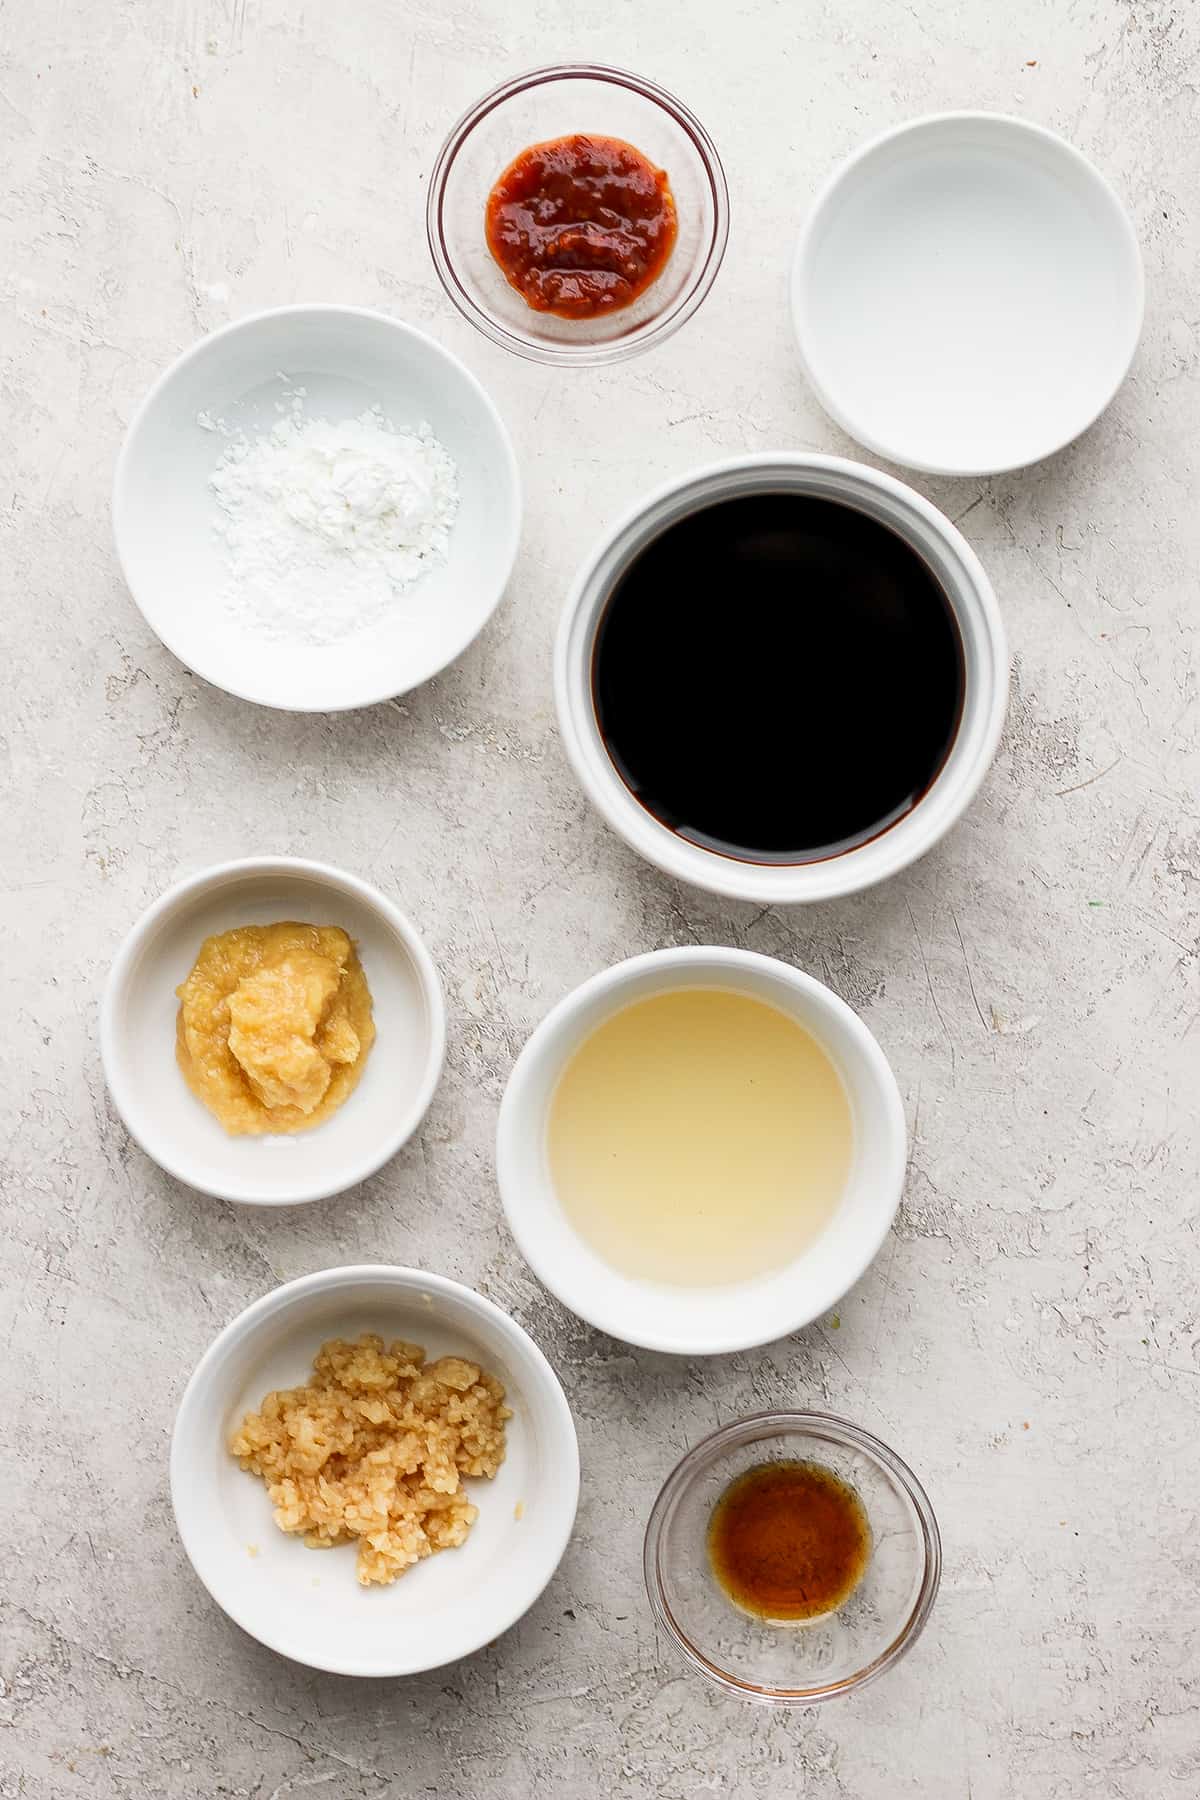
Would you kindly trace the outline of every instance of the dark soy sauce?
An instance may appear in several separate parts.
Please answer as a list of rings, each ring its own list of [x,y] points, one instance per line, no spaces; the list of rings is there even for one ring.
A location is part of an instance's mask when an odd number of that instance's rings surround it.
[[[598,724],[612,762],[640,803],[682,837],[734,858],[762,863],[800,863],[827,858],[870,840],[912,810],[942,768],[958,728],[964,688],[964,650],[948,600],[924,560],[891,529],[839,501],[779,492],[720,501],[669,526],[636,558],[611,595],[597,632],[591,680]]]

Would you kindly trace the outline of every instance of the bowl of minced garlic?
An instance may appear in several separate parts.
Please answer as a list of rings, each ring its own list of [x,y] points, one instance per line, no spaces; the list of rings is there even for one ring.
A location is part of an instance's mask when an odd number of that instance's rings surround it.
[[[332,866],[295,858],[263,857],[215,866],[179,883],[151,905],[130,931],[114,961],[101,1006],[100,1047],[112,1101],[133,1139],[168,1173],[205,1193],[244,1204],[284,1206],[325,1199],[373,1176],[418,1128],[436,1089],[445,1056],[445,1011],[437,969],[412,923],[380,889]]]
[[[342,928],[289,922],[242,926],[205,938],[189,976],[178,986],[177,1062],[190,1089],[230,1134],[290,1133],[314,1128],[335,1112],[356,1087],[376,1036],[369,985],[352,939]]]
[[[387,1585],[430,1554],[462,1546],[479,1513],[463,1487],[463,1477],[494,1478],[505,1456],[505,1422],[512,1417],[501,1381],[467,1358],[450,1354],[427,1364],[422,1346],[365,1333],[355,1341],[329,1340],[317,1352],[309,1381],[300,1387],[268,1393],[256,1411],[245,1414],[231,1434],[228,1447],[243,1469],[265,1481],[276,1526],[317,1550],[356,1543],[358,1583]]]
[[[520,1324],[487,1296],[432,1270],[369,1263],[315,1271],[265,1293],[227,1323],[201,1356],[181,1396],[170,1444],[170,1496],[184,1550],[212,1599],[257,1640],[309,1666],[343,1675],[400,1677],[443,1666],[492,1643],[532,1607],[555,1571],[571,1535],[579,1489],[578,1447],[569,1405],[548,1359]]]

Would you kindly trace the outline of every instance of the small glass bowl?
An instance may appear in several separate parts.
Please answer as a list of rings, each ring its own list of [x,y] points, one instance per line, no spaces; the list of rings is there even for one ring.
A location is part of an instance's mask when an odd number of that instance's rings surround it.
[[[929,1501],[910,1469],[878,1439],[844,1419],[816,1412],[773,1412],[750,1416],[720,1429],[690,1450],[667,1479],[652,1510],[644,1542],[644,1574],[652,1612],[688,1662],[726,1690],[769,1705],[813,1705],[860,1688],[891,1666],[911,1647],[925,1625],[939,1586],[941,1559],[940,1536]],[[772,1623],[739,1610],[718,1585],[708,1557],[708,1530],[714,1506],[733,1478],[762,1463],[781,1460],[815,1462],[831,1470],[856,1492],[868,1517],[872,1540],[869,1560],[861,1582],[837,1612],[809,1621]]]
[[[428,239],[435,266],[450,299],[482,333],[516,354],[545,363],[592,365],[624,360],[665,339],[696,311],[717,276],[728,237],[728,190],[719,157],[704,127],[682,103],[653,83],[615,67],[572,62],[537,68],[494,88],[458,121],[444,144],[432,172],[427,208]],[[484,221],[487,198],[496,180],[515,157],[532,144],[579,132],[624,138],[667,173],[677,209],[678,238],[662,273],[631,306],[592,320],[568,320],[533,310],[503,276],[487,246]]]

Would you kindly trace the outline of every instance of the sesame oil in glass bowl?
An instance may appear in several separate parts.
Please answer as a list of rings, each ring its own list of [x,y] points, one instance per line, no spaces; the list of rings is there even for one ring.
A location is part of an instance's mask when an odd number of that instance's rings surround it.
[[[816,1412],[780,1412],[752,1415],[720,1429],[690,1450],[669,1476],[652,1510],[645,1538],[644,1573],[653,1616],[689,1664],[725,1690],[766,1705],[811,1705],[851,1692],[882,1673],[908,1651],[924,1627],[938,1590],[941,1560],[940,1539],[934,1514],[920,1483],[898,1456],[879,1440],[848,1421]],[[765,1618],[737,1605],[716,1576],[709,1553],[713,1512],[734,1481],[763,1464],[816,1464],[853,1491],[866,1517],[870,1552],[856,1584],[835,1609],[812,1618]]]

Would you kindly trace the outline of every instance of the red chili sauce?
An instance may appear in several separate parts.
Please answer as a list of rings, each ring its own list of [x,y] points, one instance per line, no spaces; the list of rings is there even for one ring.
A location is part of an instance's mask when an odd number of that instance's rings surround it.
[[[635,147],[617,138],[587,134],[575,134],[530,146],[514,159],[493,186],[486,206],[486,235],[490,251],[505,276],[532,309],[571,319],[590,319],[631,305],[660,274],[677,236],[676,212],[666,173],[654,167]]]

